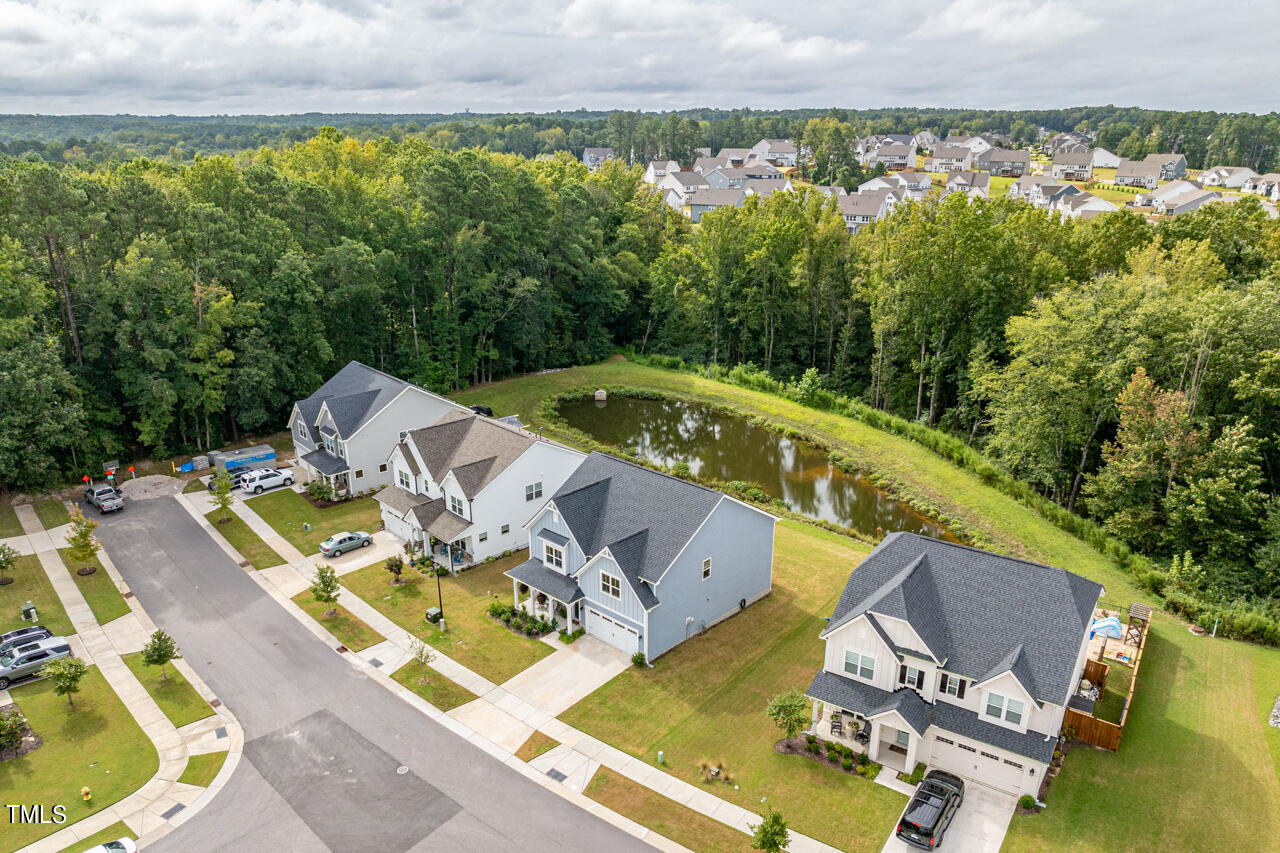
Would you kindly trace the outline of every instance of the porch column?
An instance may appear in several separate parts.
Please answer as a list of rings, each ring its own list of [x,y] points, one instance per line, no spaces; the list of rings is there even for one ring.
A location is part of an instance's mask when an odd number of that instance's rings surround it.
[[[519,592],[519,582],[514,578],[512,579],[513,587],[513,605],[518,608],[520,603]]]
[[[814,700],[812,704],[811,724],[812,728],[811,730],[816,731],[817,725],[819,721],[822,704],[820,701]]]
[[[871,725],[870,740],[868,746],[868,755],[872,761],[877,761],[879,764],[879,756],[880,734],[881,725],[879,720],[872,720]]]
[[[917,762],[917,756],[921,739],[913,730],[908,729],[909,740],[907,748],[906,763],[906,771],[909,775],[914,769]]]

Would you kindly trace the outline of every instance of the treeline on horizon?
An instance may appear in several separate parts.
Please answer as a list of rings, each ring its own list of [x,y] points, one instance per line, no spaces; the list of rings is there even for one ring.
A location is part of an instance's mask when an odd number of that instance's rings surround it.
[[[1099,524],[1163,567],[1143,581],[1189,615],[1229,613],[1231,634],[1280,643],[1280,265],[1280,230],[1253,197],[1152,224],[1128,210],[1066,222],[1015,199],[926,198],[849,237],[832,198],[804,189],[709,213],[694,227],[640,181],[640,169],[612,161],[593,175],[567,154],[536,161],[511,154],[435,148],[421,139],[359,141],[330,129],[300,144],[178,164],[144,158],[91,169],[0,157],[0,489],[34,489],[73,481],[105,459],[196,452],[282,427],[292,404],[353,358],[442,392],[519,373],[597,361],[620,349],[724,367],[740,364],[816,395],[842,395],[946,433],[980,451],[1050,500]],[[850,126],[829,118],[810,121],[800,136],[847,180]]]
[[[953,128],[966,133],[1003,132],[1020,144],[1034,143],[1038,129],[1098,131],[1098,145],[1122,156],[1139,159],[1149,152],[1170,151],[1185,154],[1192,169],[1223,165],[1247,166],[1263,173],[1280,168],[1280,114],[1222,113],[1211,111],[1168,111],[1106,105],[1049,110],[996,110],[923,108],[754,110],[702,108],[667,112],[587,111],[493,114],[452,113],[395,114],[317,113],[271,116],[0,115],[0,154],[38,156],[49,162],[68,162],[84,166],[117,163],[140,156],[187,163],[197,155],[230,154],[266,146],[279,148],[307,140],[329,125],[359,140],[422,138],[436,147],[457,150],[476,148],[531,157],[565,150],[580,158],[583,147],[613,147],[619,151],[634,151],[637,162],[660,155],[664,139],[677,139],[679,150],[750,146],[762,138],[798,138],[812,118],[834,118],[851,126],[855,135],[931,131],[940,136]]]

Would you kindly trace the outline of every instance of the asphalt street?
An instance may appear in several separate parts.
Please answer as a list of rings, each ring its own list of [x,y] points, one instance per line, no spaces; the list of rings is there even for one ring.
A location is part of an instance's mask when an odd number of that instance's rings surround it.
[[[96,534],[154,622],[174,637],[187,660],[239,719],[245,731],[245,755],[225,788],[204,809],[150,849],[162,853],[239,850],[246,851],[527,851],[531,850],[650,851],[650,846],[536,785],[409,706],[349,664],[339,653],[314,637],[255,583],[172,497],[130,501],[125,511],[104,519]]]

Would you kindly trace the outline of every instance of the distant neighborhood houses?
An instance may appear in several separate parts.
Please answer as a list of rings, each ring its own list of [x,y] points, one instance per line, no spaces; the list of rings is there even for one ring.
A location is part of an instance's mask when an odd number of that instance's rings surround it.
[[[647,163],[642,180],[660,193],[668,206],[699,223],[703,214],[724,207],[741,207],[748,195],[767,197],[776,192],[794,192],[794,187],[783,171],[796,167],[800,150],[791,139],[762,139],[750,148],[722,148],[713,157],[708,149],[700,149],[690,168],[685,169],[675,160],[657,160]]]

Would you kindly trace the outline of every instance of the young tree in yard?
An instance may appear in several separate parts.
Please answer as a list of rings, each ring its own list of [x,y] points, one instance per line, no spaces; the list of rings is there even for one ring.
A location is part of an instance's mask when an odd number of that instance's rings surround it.
[[[785,734],[786,738],[795,738],[810,719],[807,711],[807,701],[803,693],[798,688],[793,688],[785,692],[774,696],[767,705],[766,713]]]
[[[78,505],[73,505],[70,512],[71,528],[66,538],[68,551],[71,557],[77,562],[83,563],[92,560],[100,549],[100,545],[94,536],[94,532],[99,525],[96,521],[85,517]]]
[[[327,617],[335,615],[339,592],[339,585],[335,570],[330,566],[317,566],[310,591],[316,601],[327,606],[323,614]]]
[[[770,807],[759,825],[748,827],[752,830],[751,848],[769,853],[780,853],[785,850],[790,841],[790,837],[787,823],[779,812]]]
[[[386,559],[385,568],[392,576],[391,585],[400,585],[402,582],[401,575],[404,569],[404,560],[395,554]]]
[[[219,523],[224,523],[230,520],[228,512],[235,499],[232,490],[234,483],[230,473],[222,469],[213,479],[211,495],[215,507],[220,510],[222,517]]]
[[[148,666],[161,666],[162,678],[167,679],[165,665],[175,659],[182,658],[173,639],[162,630],[158,630],[151,635],[150,639],[142,650],[142,662]]]
[[[61,696],[67,696],[69,704],[74,707],[72,696],[80,690],[80,684],[87,671],[87,666],[80,658],[66,657],[51,661],[43,667],[42,672],[50,680],[54,687],[55,694]]]
[[[16,750],[21,746],[27,722],[22,712],[15,707],[0,713],[0,750],[12,749]]]
[[[430,645],[425,641],[416,637],[411,637],[410,642],[409,649],[414,660],[421,664],[425,671],[436,659],[436,654]]]
[[[0,579],[11,580],[8,574],[16,563],[19,553],[17,550],[6,544],[0,544]]]

